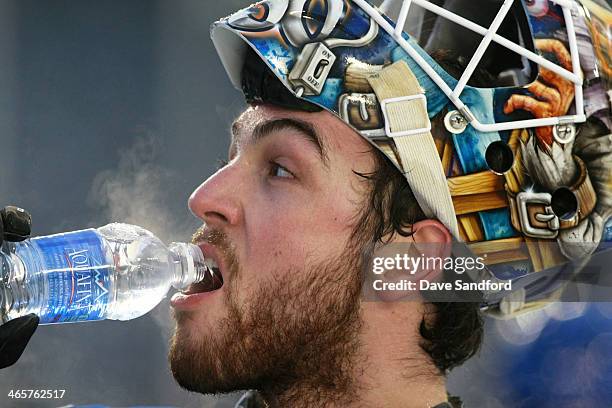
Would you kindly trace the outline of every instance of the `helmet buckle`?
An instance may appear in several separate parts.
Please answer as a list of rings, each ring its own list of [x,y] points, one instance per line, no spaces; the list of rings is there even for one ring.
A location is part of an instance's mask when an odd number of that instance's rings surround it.
[[[342,119],[356,128],[363,136],[372,140],[385,139],[387,138],[383,124],[384,120],[380,111],[378,101],[374,93],[347,93],[341,95],[339,99],[339,114]]]

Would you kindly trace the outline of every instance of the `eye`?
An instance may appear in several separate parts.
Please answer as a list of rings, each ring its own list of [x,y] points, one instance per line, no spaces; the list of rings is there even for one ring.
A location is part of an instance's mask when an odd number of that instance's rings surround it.
[[[294,178],[294,175],[289,171],[285,168],[277,163],[273,162],[271,162],[270,174],[274,177],[289,178]]]

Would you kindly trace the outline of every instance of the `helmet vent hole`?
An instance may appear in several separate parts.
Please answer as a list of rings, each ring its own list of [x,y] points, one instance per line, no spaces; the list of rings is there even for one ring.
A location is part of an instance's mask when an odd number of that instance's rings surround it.
[[[551,199],[551,206],[554,213],[556,215],[563,220],[568,220],[574,217],[578,210],[578,201],[576,196],[569,188],[565,187],[561,187],[553,192]]]
[[[485,156],[486,163],[490,170],[497,174],[503,174],[507,172],[512,168],[514,161],[514,154],[508,145],[502,141],[496,141],[489,144],[486,151]]]

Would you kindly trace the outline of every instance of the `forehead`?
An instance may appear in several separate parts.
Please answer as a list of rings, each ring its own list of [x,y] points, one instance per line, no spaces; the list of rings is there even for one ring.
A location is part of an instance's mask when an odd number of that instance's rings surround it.
[[[264,104],[250,107],[243,112],[234,122],[232,132],[232,144],[237,137],[242,140],[249,138],[257,127],[267,122],[279,119],[295,119],[310,124],[316,132],[324,148],[329,154],[340,155],[369,152],[373,147],[366,140],[353,129],[334,115],[324,110],[320,112],[307,112],[290,110],[271,105]]]

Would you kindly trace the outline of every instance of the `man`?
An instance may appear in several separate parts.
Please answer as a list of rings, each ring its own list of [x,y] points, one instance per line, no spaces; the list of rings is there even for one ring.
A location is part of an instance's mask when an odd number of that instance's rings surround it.
[[[368,211],[373,188],[356,173],[369,174],[381,169],[373,149],[350,128],[327,112],[307,113],[264,104],[251,107],[235,122],[229,163],[198,188],[190,199],[190,208],[206,225],[196,236],[197,242],[208,242],[209,255],[218,260],[224,280],[222,287],[185,306],[174,303],[177,327],[170,356],[174,375],[184,388],[203,393],[227,392],[238,389],[259,389],[270,406],[433,406],[446,400],[443,376],[422,346],[424,340],[418,331],[427,306],[414,302],[360,302],[361,270],[374,242],[378,221]],[[450,234],[440,222],[431,219],[414,222],[411,236],[391,234],[381,238],[389,242],[450,242]],[[474,317],[472,346],[463,359],[475,352],[479,344],[481,327]]]
[[[508,7],[490,14],[491,2],[477,9],[492,26],[477,53],[462,49],[459,55],[476,55],[472,65],[454,56],[449,60],[461,68],[456,72],[431,58],[439,44],[394,29],[384,15],[387,1],[376,10],[363,1],[325,1],[286,0],[260,3],[217,24],[212,34],[232,81],[242,88],[251,106],[233,125],[229,162],[198,189],[190,200],[190,209],[206,223],[193,239],[219,266],[222,282],[195,285],[172,300],[178,322],[170,356],[174,375],[183,387],[203,394],[255,388],[242,403],[275,406],[445,406],[444,374],[474,354],[481,342],[482,328],[477,306],[471,303],[383,302],[361,297],[373,256],[392,245],[427,244],[440,250],[427,255],[444,256],[452,239],[473,243],[474,250],[496,255],[489,262],[522,262],[534,272],[571,253],[567,241],[588,233],[595,247],[609,211],[609,189],[600,177],[609,173],[609,116],[603,113],[598,78],[588,78],[588,123],[583,106],[577,103],[575,115],[567,115],[570,103],[581,94],[581,77],[556,25],[570,6],[527,8],[531,25],[538,23],[539,34],[553,35],[542,42],[548,63],[534,53],[531,31],[523,26],[498,27]],[[483,54],[496,31],[520,44],[521,55],[513,64],[529,61],[547,65],[534,83],[527,66],[502,64],[506,59]],[[466,42],[464,37],[424,16],[419,32],[452,34],[443,48],[454,51],[454,42]],[[490,83],[479,85],[463,71],[478,64],[478,57],[492,77]],[[551,243],[562,250],[522,253],[521,242]],[[485,298],[486,307],[496,306],[503,313],[526,300],[524,287],[522,300],[511,304],[494,297]],[[398,26],[403,27],[411,2],[403,2]],[[460,12],[466,1],[449,1],[446,10]],[[515,113],[534,116],[514,124],[507,120]],[[568,126],[550,129],[550,125],[579,125],[580,138]],[[555,197],[571,199],[557,203]]]
[[[477,304],[415,301],[398,302],[370,301],[361,296],[373,255],[392,245],[427,245],[429,257],[445,257],[453,240],[494,244],[479,247],[498,251],[497,262],[533,262],[531,255],[509,259],[507,243],[520,243],[516,230],[530,234],[530,224],[518,224],[513,205],[515,194],[493,204],[481,198],[501,175],[515,169],[514,154],[498,134],[496,129],[515,129],[503,123],[485,131],[481,120],[504,122],[500,118],[522,109],[534,113],[535,119],[518,123],[515,128],[547,126],[556,122],[538,117],[530,99],[550,88],[541,83],[532,96],[512,97],[503,113],[490,105],[491,94],[466,85],[489,87],[507,81],[507,73],[496,58],[483,59],[494,81],[478,85],[478,76],[452,79],[453,64],[460,67],[454,78],[461,77],[467,63],[456,57],[439,65],[414,43],[402,43],[397,33],[379,13],[388,9],[387,2],[376,9],[361,1],[320,3],[297,1],[263,1],[214,25],[212,37],[234,85],[242,89],[250,106],[233,124],[228,162],[195,191],[189,201],[190,210],[205,223],[193,240],[218,264],[223,283],[211,286],[195,285],[172,299],[177,325],[169,356],[173,373],[180,386],[199,393],[218,393],[250,388],[259,392],[246,394],[240,406],[301,407],[421,407],[446,406],[445,373],[477,352],[483,335]],[[470,212],[459,205],[446,183],[445,176],[461,176],[478,190]],[[572,229],[599,209],[580,203],[581,214],[575,223],[561,228]],[[447,151],[457,162],[446,161],[445,148],[452,134],[466,136]],[[460,101],[450,95],[453,86],[464,88]],[[507,66],[519,83],[521,66]],[[562,52],[555,39],[547,43],[551,52]],[[577,80],[566,68],[554,68],[572,80]],[[509,309],[503,300],[498,304],[502,313]],[[517,26],[505,27],[518,38]],[[522,54],[541,63],[531,51]],[[547,117],[566,114],[567,106],[563,112],[550,112]],[[449,90],[433,89],[444,82]],[[453,111],[449,100],[463,111]],[[418,93],[425,87],[427,98]],[[432,31],[444,31],[436,24]]]

